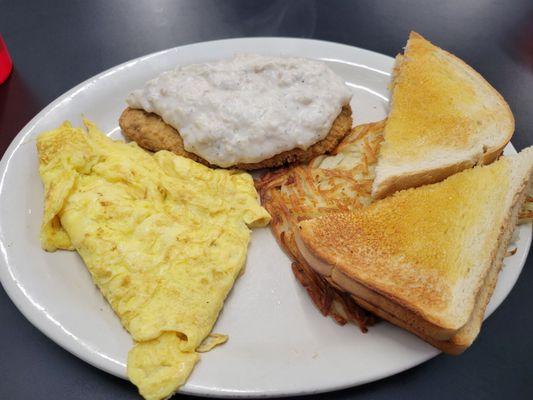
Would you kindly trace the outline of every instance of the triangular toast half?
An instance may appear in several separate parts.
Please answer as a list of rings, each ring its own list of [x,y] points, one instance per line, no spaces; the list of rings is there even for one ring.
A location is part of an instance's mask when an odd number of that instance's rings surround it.
[[[404,54],[397,56],[391,87],[391,107],[384,132],[384,141],[378,160],[372,194],[374,198],[382,198],[398,190],[438,182],[455,173],[478,164],[488,164],[496,159],[510,139],[514,131],[514,120],[511,110],[501,95],[480,75],[460,59],[434,45],[415,32],[411,32]]]

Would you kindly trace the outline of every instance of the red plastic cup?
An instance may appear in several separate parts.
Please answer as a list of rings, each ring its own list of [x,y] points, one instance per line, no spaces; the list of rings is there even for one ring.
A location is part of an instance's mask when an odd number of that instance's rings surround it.
[[[13,64],[6,45],[1,35],[0,36],[0,85],[4,82],[12,71]]]

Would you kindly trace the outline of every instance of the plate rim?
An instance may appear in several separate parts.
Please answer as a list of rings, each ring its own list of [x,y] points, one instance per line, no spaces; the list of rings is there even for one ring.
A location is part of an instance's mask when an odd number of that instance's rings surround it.
[[[205,46],[223,46],[236,41],[281,41],[304,42],[310,44],[318,44],[360,51],[378,58],[394,60],[391,56],[356,46],[337,42],[317,39],[269,36],[240,37],[194,42],[157,51],[131,59],[111,67],[81,82],[57,97],[34,116],[15,136],[2,156],[0,163],[0,196],[3,196],[5,180],[11,157],[33,132],[37,124],[65,102],[69,101],[86,87],[92,85],[105,76],[114,74],[137,63],[185,48]],[[0,222],[0,265],[0,281],[6,293],[15,306],[28,321],[43,334],[50,339],[57,345],[94,367],[118,377],[127,380],[126,377],[109,366],[115,364],[106,364],[99,358],[94,358],[94,352],[84,352],[81,344],[75,345],[63,340],[64,334],[60,334],[40,321],[35,311],[37,309],[11,272],[7,260],[7,253],[2,226]],[[353,383],[347,383],[343,385],[325,385],[317,390],[303,390],[291,392],[281,392],[275,389],[271,391],[223,391],[200,385],[191,385],[182,387],[177,393],[200,396],[223,398],[250,398],[265,397],[269,398],[298,395],[315,394],[344,389],[361,385],[395,375],[419,365],[440,354],[440,351],[436,350],[399,368],[386,369],[370,378]],[[529,239],[526,244],[525,252],[526,256],[520,264],[519,271],[511,285],[510,291],[494,309],[485,316],[485,320],[499,307],[513,289],[526,263],[532,240],[532,224],[528,223],[528,234]],[[507,148],[513,153],[517,152],[510,141]]]

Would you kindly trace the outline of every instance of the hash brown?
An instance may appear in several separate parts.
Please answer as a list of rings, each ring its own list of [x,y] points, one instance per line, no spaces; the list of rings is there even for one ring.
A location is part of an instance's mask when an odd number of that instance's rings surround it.
[[[319,216],[325,213],[354,210],[371,203],[371,191],[375,165],[383,137],[382,133],[385,122],[374,123],[357,126],[343,139],[331,155],[315,157],[308,165],[299,165],[266,174],[256,183],[263,205],[272,216],[271,229],[279,244],[293,258],[292,270],[296,277],[306,289],[315,304],[324,316],[331,315],[337,323],[342,325],[349,321],[355,322],[363,331],[375,322],[375,317],[358,306],[351,296],[333,286],[311,268],[300,253],[295,240],[298,223],[303,220]]]

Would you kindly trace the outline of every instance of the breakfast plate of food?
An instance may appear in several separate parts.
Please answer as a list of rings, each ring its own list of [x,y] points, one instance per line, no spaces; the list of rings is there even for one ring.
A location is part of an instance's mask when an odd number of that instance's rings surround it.
[[[145,399],[165,399],[176,392],[217,397],[270,397],[316,393],[349,387],[384,378],[424,362],[442,352],[458,355],[474,345],[484,320],[504,301],[521,273],[531,242],[533,148],[517,153],[510,142],[514,129],[513,115],[504,99],[487,81],[464,62],[413,32],[397,59],[351,46],[307,39],[254,38],[213,41],[174,48],[126,62],[83,82],[47,106],[18,134],[0,163],[0,279],[8,295],[30,322],[59,345],[95,367],[131,381]]]

